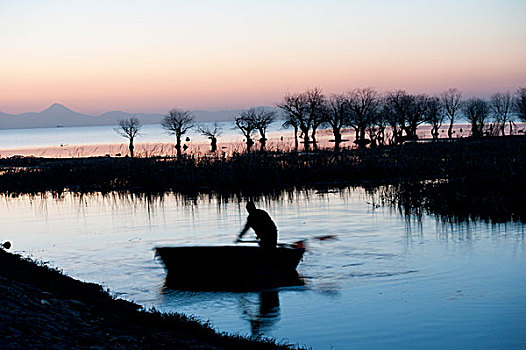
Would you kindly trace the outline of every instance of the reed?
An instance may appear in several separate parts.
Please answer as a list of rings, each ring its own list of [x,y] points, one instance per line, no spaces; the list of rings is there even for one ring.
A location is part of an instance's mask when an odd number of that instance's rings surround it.
[[[211,192],[229,195],[238,194],[245,196],[279,191],[287,189],[357,185],[392,185],[382,194],[385,200],[402,205],[411,210],[418,208],[443,215],[473,215],[483,217],[524,217],[526,185],[526,137],[520,136],[473,139],[458,139],[452,142],[408,143],[401,145],[354,150],[303,152],[282,152],[277,150],[270,152],[234,153],[229,157],[221,155],[194,155],[182,158],[166,157],[120,158],[103,157],[95,158],[28,158],[0,159],[0,192],[9,194],[34,193],[50,191],[59,194],[65,191],[82,192],[96,192],[123,191],[155,193],[172,192],[190,195],[205,192]]]
[[[526,152],[526,141],[522,138],[511,139],[505,138],[493,138],[495,139],[480,140],[457,145],[458,148],[447,147],[440,156],[440,168],[436,169],[442,176],[429,177],[426,181],[418,181],[410,179],[383,188],[379,193],[381,199],[398,206],[404,214],[415,214],[428,213],[435,214],[448,221],[462,221],[472,219],[481,219],[489,222],[526,221]]]

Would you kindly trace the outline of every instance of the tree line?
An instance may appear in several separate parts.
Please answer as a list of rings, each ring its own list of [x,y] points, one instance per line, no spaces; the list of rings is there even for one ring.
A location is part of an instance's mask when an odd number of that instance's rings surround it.
[[[356,89],[346,93],[325,96],[320,88],[314,88],[301,93],[286,94],[277,105],[284,113],[284,127],[293,127],[295,138],[295,150],[299,147],[298,136],[304,144],[304,149],[317,148],[316,133],[319,128],[331,128],[334,138],[334,149],[339,151],[342,141],[342,128],[351,128],[355,133],[355,143],[358,147],[399,144],[405,141],[418,139],[417,128],[424,123],[431,125],[431,135],[434,140],[439,139],[439,129],[447,122],[447,138],[454,138],[454,124],[463,117],[471,126],[470,136],[475,137],[505,135],[506,125],[512,135],[516,119],[526,122],[526,88],[520,88],[513,94],[509,92],[493,94],[488,101],[481,98],[463,99],[462,92],[457,89],[449,89],[439,95],[431,96],[424,94],[411,94],[402,89],[380,94],[377,90],[370,88]],[[390,134],[385,133],[389,128]]]
[[[188,147],[184,144],[182,146],[182,139],[189,129],[196,127],[192,113],[190,111],[174,108],[165,115],[161,121],[161,127],[169,133],[175,136],[175,146],[177,157],[182,157],[182,151]],[[140,135],[140,131],[143,125],[137,117],[133,117],[126,119],[118,120],[119,126],[114,130],[120,135],[128,139],[129,143],[129,151],[130,157],[134,158],[134,141],[136,137]],[[221,135],[222,129],[216,122],[212,125],[197,125],[198,131],[209,139],[211,143],[211,152],[216,152],[217,148],[217,138]],[[189,137],[185,140],[189,141]]]
[[[188,147],[182,141],[184,135],[192,128],[197,128],[198,132],[209,139],[212,153],[217,152],[217,138],[222,134],[222,128],[218,123],[210,124],[196,124],[192,112],[173,107],[161,120],[161,127],[169,133],[175,136],[175,146],[177,157],[181,157],[183,152]],[[263,108],[251,108],[251,109],[243,111],[235,118],[234,122],[237,129],[244,135],[247,152],[250,152],[254,143],[255,131],[259,132],[260,151],[264,151],[266,146],[266,133],[268,128],[276,119],[277,112]],[[133,117],[127,119],[119,120],[119,126],[114,130],[120,135],[128,139],[130,157],[134,158],[134,139],[139,136],[142,125],[138,118]],[[185,140],[189,141],[188,136]]]
[[[343,142],[347,141],[342,138],[342,129],[347,128],[354,130],[355,138],[354,143],[359,147],[373,147],[391,144],[399,144],[405,141],[418,139],[417,130],[420,125],[426,123],[431,126],[432,140],[438,140],[440,127],[447,125],[447,138],[453,138],[455,133],[454,124],[463,118],[470,124],[470,136],[475,137],[505,135],[506,127],[511,135],[516,127],[516,120],[526,122],[526,88],[518,88],[515,92],[495,93],[489,99],[475,98],[464,99],[461,91],[455,88],[449,89],[438,95],[412,94],[402,90],[391,91],[383,94],[372,88],[359,88],[348,92],[326,96],[319,87],[298,93],[287,93],[276,105],[282,111],[281,118],[283,128],[292,128],[294,135],[294,150],[298,152],[300,141],[306,151],[319,148],[316,138],[317,130],[325,128],[332,130],[335,151],[339,151]],[[210,125],[196,125],[192,113],[175,107],[165,115],[161,122],[162,128],[175,136],[175,147],[177,156],[181,157],[186,145],[182,145],[182,139],[188,130],[196,127],[199,132],[210,140],[211,152],[217,152],[217,138],[221,135],[222,129],[217,123]],[[264,151],[266,147],[266,134],[269,126],[278,120],[278,112],[265,108],[251,108],[239,113],[234,120],[235,127],[244,135],[247,153],[251,151],[255,143],[254,139],[259,136],[260,150]],[[140,134],[141,124],[137,118],[119,120],[119,127],[115,129],[120,135],[128,139],[130,156],[134,156],[134,138]]]

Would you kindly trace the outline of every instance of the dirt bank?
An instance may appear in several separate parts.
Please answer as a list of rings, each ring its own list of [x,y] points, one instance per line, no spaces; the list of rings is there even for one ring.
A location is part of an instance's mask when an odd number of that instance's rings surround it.
[[[290,349],[291,347],[279,345],[269,341],[254,341],[240,337],[219,334],[209,327],[178,314],[167,315],[152,311],[143,311],[139,305],[120,299],[115,299],[99,285],[91,283],[85,283],[66,276],[57,271],[30,261],[0,249],[0,349],[7,349]]]

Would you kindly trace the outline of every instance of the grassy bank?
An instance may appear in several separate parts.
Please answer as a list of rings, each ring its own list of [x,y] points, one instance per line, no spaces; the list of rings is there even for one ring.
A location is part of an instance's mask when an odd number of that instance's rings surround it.
[[[145,311],[132,302],[114,298],[98,285],[79,281],[66,276],[55,270],[42,266],[0,249],[0,306],[2,310],[0,314],[0,348],[5,349],[179,349],[291,349],[292,347],[277,344],[271,341],[254,341],[241,337],[218,334],[208,326],[178,314],[163,314],[153,311]]]
[[[518,221],[526,222],[526,138],[496,138],[459,144],[447,151],[439,154],[442,158],[435,159],[440,165],[440,169],[436,169],[437,174],[442,173],[442,176],[433,176],[429,173],[427,181],[419,181],[412,179],[393,184],[382,189],[380,195],[383,200],[396,205],[405,213],[419,214],[424,213],[435,214],[448,221],[458,221],[473,219],[480,219],[495,222]]]
[[[85,192],[131,191],[145,193],[175,192],[190,195],[204,192],[229,195],[254,195],[281,191],[287,189],[322,186],[371,185],[395,185],[383,194],[383,198],[409,208],[418,208],[445,215],[457,213],[461,215],[486,217],[496,215],[500,218],[523,218],[526,210],[524,205],[526,198],[526,137],[516,136],[478,139],[458,139],[453,142],[406,143],[402,145],[360,150],[348,150],[337,153],[326,151],[307,153],[261,153],[239,154],[229,158],[189,158],[178,160],[170,158],[80,158],[60,159],[38,158],[0,159],[0,192],[7,194],[34,193],[49,191],[59,194],[64,191]]]

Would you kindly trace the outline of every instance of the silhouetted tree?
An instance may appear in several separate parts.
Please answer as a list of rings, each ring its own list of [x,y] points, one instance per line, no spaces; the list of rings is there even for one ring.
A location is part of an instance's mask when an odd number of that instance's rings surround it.
[[[379,105],[377,111],[374,115],[367,129],[367,132],[371,141],[371,148],[379,145],[385,145],[385,130],[388,125],[388,121],[386,113],[387,111],[384,106],[381,99],[379,99]]]
[[[285,112],[285,118],[287,125],[289,125],[299,129],[303,138],[305,151],[310,149],[310,139],[309,134],[311,126],[309,107],[307,100],[306,95],[302,93],[296,94],[286,94],[281,102],[276,105]]]
[[[505,93],[497,93],[491,96],[490,101],[490,107],[494,118],[497,125],[500,130],[502,136],[506,135],[505,134],[505,127],[507,122],[510,122],[510,136],[512,132],[512,122],[513,98],[510,92]]]
[[[222,128],[219,124],[215,123],[211,125],[210,124],[198,126],[198,131],[203,135],[210,139],[211,145],[211,153],[213,153],[217,151],[217,138],[221,135],[222,129]]]
[[[405,131],[408,139],[414,140],[418,138],[417,134],[417,130],[418,126],[425,122],[428,105],[429,96],[422,94],[412,95],[412,102],[406,125]]]
[[[242,111],[239,116],[235,118],[235,124],[245,137],[246,138],[247,152],[250,152],[251,148],[254,143],[252,139],[252,133],[256,130],[256,126],[254,122],[253,114],[253,109],[251,109],[246,111]]]
[[[176,108],[174,108],[165,115],[161,121],[161,127],[170,133],[174,134],[176,139],[175,146],[177,152],[177,156],[181,158],[181,138],[189,129],[193,127],[193,117],[191,112],[183,110]]]
[[[303,94],[305,94],[308,107],[309,121],[307,122],[311,125],[312,131],[311,136],[314,149],[317,149],[317,144],[316,135],[317,129],[325,123],[328,110],[325,97],[322,92],[322,89],[318,88],[313,88],[315,89],[308,90]]]
[[[134,156],[134,140],[136,136],[140,135],[139,131],[143,127],[139,119],[134,117],[117,121],[119,122],[119,127],[114,129],[119,135],[128,139],[129,141],[129,149],[130,157],[133,158]]]
[[[364,88],[362,89],[355,89],[348,94],[348,105],[351,112],[350,117],[350,124],[356,129],[356,138],[355,142],[361,147],[365,147],[366,143],[370,143],[370,140],[366,140],[366,130],[368,126],[370,126],[378,110],[379,100],[377,91],[371,88]]]
[[[441,94],[440,99],[444,109],[445,115],[449,119],[448,136],[450,139],[453,135],[453,126],[457,116],[458,112],[462,106],[462,92],[455,88],[451,88]]]
[[[342,138],[341,129],[349,123],[350,112],[347,99],[345,95],[339,94],[335,94],[330,97],[328,101],[329,109],[326,119],[327,123],[331,128],[333,132],[334,138],[334,149],[336,153],[340,150],[340,146],[342,142]]]
[[[249,118],[251,118],[254,124],[256,129],[260,132],[260,140],[259,138],[260,145],[260,150],[264,151],[266,144],[267,139],[266,134],[267,128],[273,123],[275,119],[276,113],[275,111],[269,110],[262,108],[253,108],[248,111]]]
[[[518,118],[524,122],[526,122],[526,88],[520,88],[516,90],[515,107],[515,112]]]
[[[471,136],[477,138],[483,135],[484,126],[489,113],[489,108],[488,104],[485,100],[478,98],[473,98],[466,101],[463,106],[463,112],[466,118],[471,125]]]
[[[295,118],[291,117],[291,115],[287,114],[285,114],[283,121],[282,127],[286,129],[290,127],[293,127],[294,131],[294,151],[297,152],[298,150],[299,145],[298,134],[298,129],[299,129]]]
[[[390,126],[391,130],[390,137],[388,138],[389,144],[397,144],[398,138],[401,133],[395,111],[394,110],[393,104],[390,99],[388,94],[380,98],[379,113],[377,114],[378,122],[383,123],[387,126]],[[383,137],[388,136],[387,134]]]
[[[415,97],[406,93],[404,90],[396,90],[398,91],[389,92],[385,99],[385,106],[387,109],[386,114],[393,133],[393,141],[396,143],[400,143],[404,140],[403,131],[406,131],[406,137],[408,137],[407,132],[407,124],[413,109]]]
[[[445,118],[443,107],[438,97],[430,97],[427,102],[426,122],[432,125],[431,133],[434,140],[437,140],[439,137],[439,130]]]

